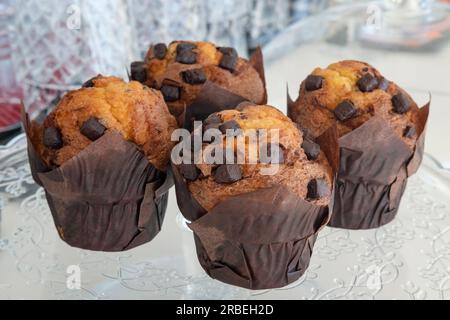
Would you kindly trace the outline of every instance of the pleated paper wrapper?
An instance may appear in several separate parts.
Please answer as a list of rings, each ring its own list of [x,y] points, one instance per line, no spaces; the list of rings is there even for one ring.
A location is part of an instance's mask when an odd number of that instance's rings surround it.
[[[168,199],[168,189],[174,184],[171,175],[158,170],[150,164],[141,150],[134,144],[123,139],[120,133],[112,130],[107,130],[105,134],[74,157],[57,168],[48,168],[37,153],[30,138],[30,124],[28,116],[22,107],[22,120],[28,139],[28,154],[32,175],[37,184],[44,188],[49,207],[60,238],[71,246],[94,251],[125,251],[150,241],[158,234],[162,227]]]
[[[373,117],[361,126],[338,139],[339,147],[339,168],[336,181],[335,198],[332,217],[328,226],[347,229],[370,229],[382,226],[392,221],[398,212],[402,196],[405,190],[408,178],[417,172],[423,158],[426,127],[431,102],[419,109],[419,125],[417,129],[418,138],[415,147],[411,148],[397,136],[386,120],[378,116]],[[294,103],[288,94],[288,115],[290,109],[294,107]]]
[[[278,185],[230,197],[218,204],[208,212],[200,205],[189,191],[186,180],[181,176],[176,165],[172,164],[178,205],[184,217],[191,222],[189,226],[193,232],[199,262],[209,276],[228,284],[250,289],[266,289],[283,287],[299,279],[308,267],[314,244],[319,230],[327,224],[330,218],[331,207],[315,205],[301,198],[282,185]],[[319,142],[330,160],[336,159],[337,134],[335,128],[327,131],[321,138]],[[336,162],[332,167],[337,168]]]

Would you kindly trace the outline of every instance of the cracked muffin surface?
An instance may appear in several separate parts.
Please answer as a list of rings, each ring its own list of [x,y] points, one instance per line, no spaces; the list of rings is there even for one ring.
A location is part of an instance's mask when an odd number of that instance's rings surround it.
[[[240,106],[235,110],[228,110],[213,114],[204,121],[204,128],[218,130],[219,139],[202,145],[202,161],[196,164],[182,164],[178,166],[180,173],[187,181],[189,190],[202,207],[209,210],[225,199],[232,196],[278,185],[283,185],[300,197],[318,205],[327,205],[330,200],[332,184],[332,170],[325,155],[311,137],[306,137],[289,118],[273,107],[264,105],[254,105],[246,103]],[[211,151],[218,148],[231,153],[232,163],[223,161],[218,163],[204,161],[208,155],[216,153]],[[224,129],[235,129],[238,134],[229,133]],[[249,150],[257,150],[253,158]],[[256,133],[260,139],[250,138]],[[232,143],[223,142],[231,138]]]
[[[118,130],[124,139],[134,143],[143,151],[150,163],[160,170],[165,170],[170,157],[170,151],[173,145],[171,141],[171,134],[176,127],[176,120],[169,112],[160,92],[146,87],[135,81],[127,82],[115,77],[108,77],[98,76],[85,83],[81,89],[68,92],[61,100],[56,107],[47,117],[42,124],[32,122],[32,141],[41,157],[48,165],[54,167],[59,166],[75,156],[91,143],[99,138],[108,130]]]
[[[196,98],[206,81],[210,81],[229,91],[257,104],[265,104],[266,94],[264,81],[250,61],[239,57],[235,49],[227,47],[217,47],[209,42],[174,41],[167,46],[161,43],[150,46],[144,62],[136,62],[131,68],[132,79],[137,80],[153,88],[161,90],[172,114],[177,116],[183,113],[185,106],[189,106]]]
[[[289,116],[302,127],[310,130],[315,137],[320,136],[324,131],[335,123],[340,137],[357,128],[376,115],[386,120],[395,132],[410,148],[414,147],[417,139],[418,117],[419,108],[407,93],[393,82],[384,78],[378,70],[365,62],[346,60],[329,65],[326,69],[317,68],[302,82],[298,99],[289,108]]]

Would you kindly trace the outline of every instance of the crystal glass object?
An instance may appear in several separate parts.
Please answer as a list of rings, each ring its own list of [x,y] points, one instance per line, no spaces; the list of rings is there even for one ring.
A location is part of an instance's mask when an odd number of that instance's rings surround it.
[[[91,1],[83,0],[48,0],[44,1],[34,0],[15,0],[16,13],[14,18],[15,36],[14,42],[15,48],[14,56],[18,79],[24,86],[26,106],[33,112],[47,107],[51,101],[66,91],[76,86],[99,73],[126,77],[126,70],[129,64],[137,55],[134,45],[136,43],[127,12],[127,1],[121,0],[108,1],[104,0]]]

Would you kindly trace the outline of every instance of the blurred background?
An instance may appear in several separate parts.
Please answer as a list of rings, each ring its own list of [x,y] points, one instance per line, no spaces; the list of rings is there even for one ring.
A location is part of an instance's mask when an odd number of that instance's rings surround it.
[[[53,106],[64,92],[77,87],[87,79],[99,73],[126,77],[129,63],[142,58],[151,43],[171,41],[177,39],[208,40],[223,46],[233,46],[245,57],[258,46],[263,46],[267,66],[270,103],[284,105],[286,82],[293,83],[292,89],[310,72],[313,66],[324,66],[339,59],[358,58],[373,63],[383,71],[380,64],[390,69],[392,80],[405,79],[407,89],[448,99],[442,103],[447,103],[450,96],[448,76],[441,76],[450,70],[450,56],[448,48],[450,2],[434,0],[391,0],[369,1],[328,0],[72,0],[0,0],[0,144],[4,143],[20,132],[19,117],[20,101],[23,100],[29,111],[35,114]],[[449,105],[440,116],[450,118]]]

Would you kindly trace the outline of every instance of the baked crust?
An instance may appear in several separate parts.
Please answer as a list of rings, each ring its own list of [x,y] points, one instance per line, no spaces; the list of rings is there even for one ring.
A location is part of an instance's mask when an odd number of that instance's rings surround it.
[[[386,80],[387,88],[383,89],[376,89],[370,92],[362,92],[357,85],[358,80],[365,74],[370,74],[380,81],[384,78],[377,69],[364,62],[349,60],[345,60],[330,65],[325,69],[317,68],[310,74],[323,77],[322,88],[312,91],[307,91],[305,86],[306,80],[302,82],[298,99],[289,109],[289,116],[302,127],[310,130],[315,137],[319,136],[329,127],[336,123],[339,136],[343,136],[363,124],[372,117],[376,115],[380,116],[386,120],[395,132],[410,148],[414,148],[417,138],[417,133],[409,137],[405,136],[405,130],[409,127],[418,128],[418,106],[406,92],[394,83]],[[340,103],[347,100],[352,102],[357,109],[357,115],[349,120],[341,121],[337,120],[333,112]],[[401,92],[409,102],[410,108],[408,112],[400,114],[393,111],[392,97]]]
[[[117,130],[125,139],[134,143],[142,149],[151,164],[160,170],[165,170],[170,158],[170,154],[173,143],[171,139],[172,132],[177,127],[175,118],[169,112],[160,92],[149,88],[135,81],[127,83],[117,77],[106,77],[98,76],[92,80],[92,87],[83,88],[67,93],[56,107],[44,121],[42,125],[32,122],[32,141],[38,152],[47,165],[52,167],[59,166],[73,157],[88,146],[92,141],[80,132],[81,125],[91,118],[95,118],[107,129]],[[51,149],[44,145],[43,140],[44,130],[48,128],[58,128],[64,145],[58,149]]]
[[[157,89],[161,88],[164,82],[175,83],[180,87],[180,99],[176,101],[167,101],[170,111],[173,115],[178,116],[183,113],[184,107],[190,105],[195,99],[203,87],[203,84],[189,84],[184,81],[182,75],[183,71],[199,69],[203,70],[207,80],[212,82],[220,86],[257,104],[265,103],[265,86],[258,72],[248,60],[239,57],[233,72],[219,66],[222,58],[223,54],[214,44],[207,42],[174,41],[168,46],[167,51],[163,59],[156,58],[154,52],[154,46],[150,47],[146,56],[145,60],[147,75],[146,85]],[[190,43],[196,46],[193,50],[196,54],[196,63],[192,64],[184,64],[176,61],[177,46],[181,43]]]
[[[243,131],[243,135],[247,137],[250,129],[279,129],[279,141],[284,160],[280,165],[275,175],[265,175],[261,173],[261,168],[268,168],[269,164],[261,163],[249,164],[248,151],[252,146],[252,140],[245,139],[246,150],[245,155],[246,162],[240,165],[242,172],[242,179],[229,185],[215,182],[214,175],[217,165],[211,164],[197,164],[201,172],[199,178],[193,181],[188,181],[188,188],[198,202],[208,211],[220,202],[229,197],[280,184],[285,186],[302,198],[306,199],[308,192],[308,183],[314,179],[324,179],[331,194],[332,178],[332,170],[323,152],[313,161],[308,159],[302,147],[303,139],[303,134],[291,120],[274,107],[263,105],[253,105],[247,104],[234,110],[228,110],[216,113],[224,122],[235,120]],[[307,200],[319,205],[327,205],[330,200],[330,193],[327,196],[312,200]],[[272,143],[276,140],[269,134],[268,142]],[[204,144],[203,149],[211,148],[211,144]]]

